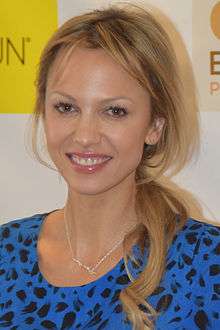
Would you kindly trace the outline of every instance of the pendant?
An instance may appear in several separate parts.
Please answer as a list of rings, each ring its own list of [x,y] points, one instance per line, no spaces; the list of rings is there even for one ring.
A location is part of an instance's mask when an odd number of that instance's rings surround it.
[[[89,272],[89,274],[94,275],[98,274],[94,271],[95,270],[90,268],[90,267],[84,265],[78,260],[74,258],[72,258],[73,260],[74,261],[78,263],[78,264]]]

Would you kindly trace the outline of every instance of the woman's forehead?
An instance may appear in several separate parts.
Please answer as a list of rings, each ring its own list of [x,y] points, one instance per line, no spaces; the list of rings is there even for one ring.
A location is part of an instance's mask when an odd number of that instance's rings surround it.
[[[66,67],[73,66],[75,70],[83,68],[83,64],[89,64],[87,63],[94,64],[98,61],[102,61],[102,65],[103,64],[103,60],[104,58],[110,61],[115,63],[115,65],[120,66],[119,65],[104,49],[100,48],[93,49],[84,47],[80,47],[76,45],[74,45],[74,46],[62,49],[58,52],[50,68],[50,72],[55,72],[64,71]],[[91,57],[93,57],[92,61],[94,62],[89,61]]]
[[[70,50],[64,51],[58,55],[49,73],[47,88],[51,89],[57,86],[76,89],[78,88],[91,89],[95,86],[97,89],[97,94],[99,91],[108,92],[109,89],[111,93],[115,88],[115,91],[119,90],[129,94],[135,92],[139,95],[148,95],[147,90],[142,87],[130,74],[103,49],[96,49],[80,48],[78,47]]]

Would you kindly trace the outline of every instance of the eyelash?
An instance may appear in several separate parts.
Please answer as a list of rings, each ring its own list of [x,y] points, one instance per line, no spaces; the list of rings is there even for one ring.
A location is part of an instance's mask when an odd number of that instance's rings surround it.
[[[69,109],[74,106],[73,105],[69,103],[65,102],[60,102],[56,104],[55,103],[54,107],[59,113],[63,114],[67,114],[73,112]],[[117,115],[110,115],[113,117],[123,117],[127,115],[127,110],[123,107],[115,105],[116,106],[111,106],[106,110],[119,110],[124,113],[121,115],[115,114]],[[62,110],[59,109],[62,107]]]

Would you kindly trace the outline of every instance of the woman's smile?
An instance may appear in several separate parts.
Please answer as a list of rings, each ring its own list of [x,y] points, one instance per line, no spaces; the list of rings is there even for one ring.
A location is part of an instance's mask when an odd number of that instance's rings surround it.
[[[94,154],[84,154],[84,156],[82,153],[80,158],[79,154],[73,153],[67,153],[66,155],[71,162],[73,166],[73,168],[76,172],[87,173],[93,173],[100,170],[106,165],[108,161],[112,159],[112,157],[106,156],[98,156]]]

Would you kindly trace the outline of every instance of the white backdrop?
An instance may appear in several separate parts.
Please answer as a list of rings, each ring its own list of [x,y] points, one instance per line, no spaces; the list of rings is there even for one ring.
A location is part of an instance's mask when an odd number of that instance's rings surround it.
[[[57,208],[62,207],[66,196],[66,190],[65,186],[56,173],[40,165],[30,157],[25,149],[25,129],[29,118],[29,114],[0,114],[0,146],[1,154],[0,197],[1,223],[5,222],[9,220],[47,211]],[[218,144],[220,140],[220,112],[215,97],[215,107],[213,107],[211,99],[209,105],[205,107],[200,102],[201,116],[202,138],[202,149],[197,164],[189,167],[180,173],[173,179],[182,187],[192,192],[202,205],[204,213],[204,217],[212,221],[220,221],[220,204],[219,200],[220,192],[220,148]],[[193,7],[198,0],[187,0],[183,1],[173,0],[153,0],[149,1],[140,1],[137,3],[152,4],[156,6],[172,19],[182,36],[190,56],[194,61],[193,56],[195,44],[199,42],[193,34],[193,13],[200,8]],[[72,16],[83,12],[88,9],[97,8],[111,2],[112,3],[117,1],[85,0],[81,1],[71,0],[58,0],[58,19],[60,24]],[[220,1],[212,1],[212,5]],[[200,18],[204,16],[200,12]]]

